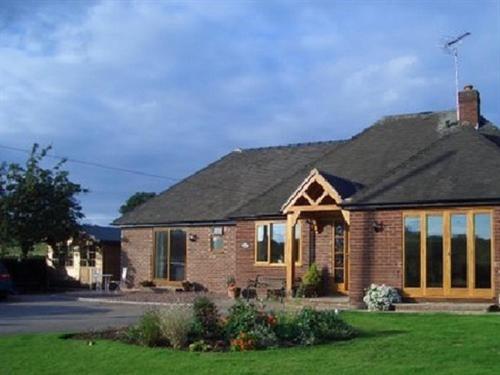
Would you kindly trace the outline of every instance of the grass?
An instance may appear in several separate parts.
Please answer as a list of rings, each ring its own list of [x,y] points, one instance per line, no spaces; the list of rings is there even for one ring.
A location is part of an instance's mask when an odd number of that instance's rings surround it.
[[[285,349],[240,353],[191,353],[131,346],[115,342],[99,341],[91,347],[84,341],[62,339],[57,334],[0,336],[0,374],[108,374],[112,373],[129,374],[250,374],[357,374],[474,374],[500,374],[500,315],[397,314],[391,313],[382,314],[362,313],[344,313],[345,319],[363,331],[361,336],[351,341],[313,347]]]

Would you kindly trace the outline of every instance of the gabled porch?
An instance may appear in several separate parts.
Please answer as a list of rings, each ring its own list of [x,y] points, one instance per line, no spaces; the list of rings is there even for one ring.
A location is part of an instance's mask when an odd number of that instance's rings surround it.
[[[287,293],[291,295],[296,277],[296,263],[298,251],[295,247],[297,242],[293,241],[296,226],[299,220],[304,220],[312,226],[309,242],[310,263],[314,263],[319,255],[322,259],[323,273],[327,273],[327,293],[347,293],[348,289],[349,261],[349,212],[343,209],[338,205],[343,199],[334,185],[335,178],[322,173],[314,168],[283,206],[281,211],[287,216],[286,227],[285,258],[286,274],[286,285]],[[316,252],[319,236],[323,238],[320,253]],[[332,233],[323,233],[330,230]]]

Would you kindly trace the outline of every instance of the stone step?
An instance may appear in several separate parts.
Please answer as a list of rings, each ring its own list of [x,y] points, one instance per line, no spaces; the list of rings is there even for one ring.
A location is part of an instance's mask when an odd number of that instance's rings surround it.
[[[475,303],[447,302],[419,302],[417,303],[399,303],[394,305],[395,311],[402,312],[487,312],[489,307],[493,304],[489,303]]]
[[[335,297],[331,297],[309,298],[297,298],[293,299],[291,304],[298,308],[305,307],[311,307],[317,309],[345,309],[349,308],[349,298],[346,296]]]

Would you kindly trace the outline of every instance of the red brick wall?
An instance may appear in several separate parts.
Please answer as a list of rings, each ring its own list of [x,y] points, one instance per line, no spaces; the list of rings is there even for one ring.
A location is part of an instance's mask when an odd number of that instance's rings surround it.
[[[188,233],[197,235],[198,239],[194,242],[188,241],[187,260],[187,279],[192,282],[196,282],[206,287],[210,291],[218,293],[224,293],[227,289],[227,277],[231,275],[235,275],[236,270],[235,247],[235,240],[236,226],[224,226],[224,249],[220,250],[211,250],[210,241],[211,227],[203,227],[189,228]]]
[[[152,265],[151,265],[153,250],[153,232],[152,228],[135,228],[133,229],[122,229],[121,235],[122,239],[121,267],[127,267],[127,281],[130,286],[137,287],[141,281],[152,280]]]
[[[351,303],[355,305],[361,305],[365,289],[371,283],[384,283],[397,288],[402,288],[402,246],[403,234],[402,211],[359,212],[355,211],[350,214],[350,249],[349,258],[350,262],[349,279],[349,295]],[[383,222],[385,230],[376,233],[373,228],[373,221]]]
[[[497,302],[499,297],[500,291],[500,207],[495,207],[493,214],[493,236],[494,234],[493,241],[494,246],[493,263],[493,285],[495,289],[494,297]]]
[[[211,227],[196,227],[184,228],[188,234],[196,234],[198,238],[194,242],[187,240],[186,268],[187,280],[199,283],[213,292],[224,292],[226,288],[226,282],[227,276],[235,274],[235,226],[224,226],[224,249],[211,251],[210,246],[210,239]],[[128,267],[127,276],[130,286],[137,287],[141,281],[152,280],[153,276],[152,260],[154,245],[153,228],[138,228],[136,229],[122,229],[122,246],[121,263],[122,267]]]

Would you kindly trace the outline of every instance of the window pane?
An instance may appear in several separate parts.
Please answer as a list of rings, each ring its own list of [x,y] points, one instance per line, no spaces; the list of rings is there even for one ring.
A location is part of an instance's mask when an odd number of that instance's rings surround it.
[[[299,261],[301,260],[301,253],[300,249],[301,245],[301,226],[300,224],[296,224],[294,228],[294,237],[293,252],[294,260],[298,262]]]
[[[271,240],[271,263],[284,263],[284,254],[286,231],[286,224],[271,224],[271,233],[272,231]]]
[[[491,288],[491,219],[490,214],[475,214],[474,217],[475,265],[475,288]]]
[[[267,262],[268,260],[268,226],[266,225],[258,225],[257,228],[257,261]]]
[[[426,265],[427,281],[427,287],[443,287],[443,220],[442,216],[435,216],[427,216],[427,224],[426,253],[427,261]]]
[[[170,249],[169,280],[174,281],[183,281],[185,278],[185,270],[186,248],[186,232],[182,230],[170,230]]]
[[[154,278],[161,279],[167,279],[167,266],[166,268],[167,261],[167,248],[168,232],[156,232],[155,236],[156,244],[155,251],[154,274]]]
[[[211,242],[211,249],[214,250],[222,250],[224,246],[224,243],[223,236],[219,235],[212,235]]]
[[[416,217],[405,217],[405,247],[404,251],[405,257],[405,287],[420,287],[420,266],[421,262],[420,251],[420,234],[421,230],[420,225],[420,219],[417,215]]]
[[[457,288],[463,288],[467,287],[467,216],[464,214],[453,214],[451,217],[451,286]]]
[[[344,225],[340,224],[336,224],[335,227],[334,250],[334,283],[344,283],[344,257],[345,235],[345,229]]]

